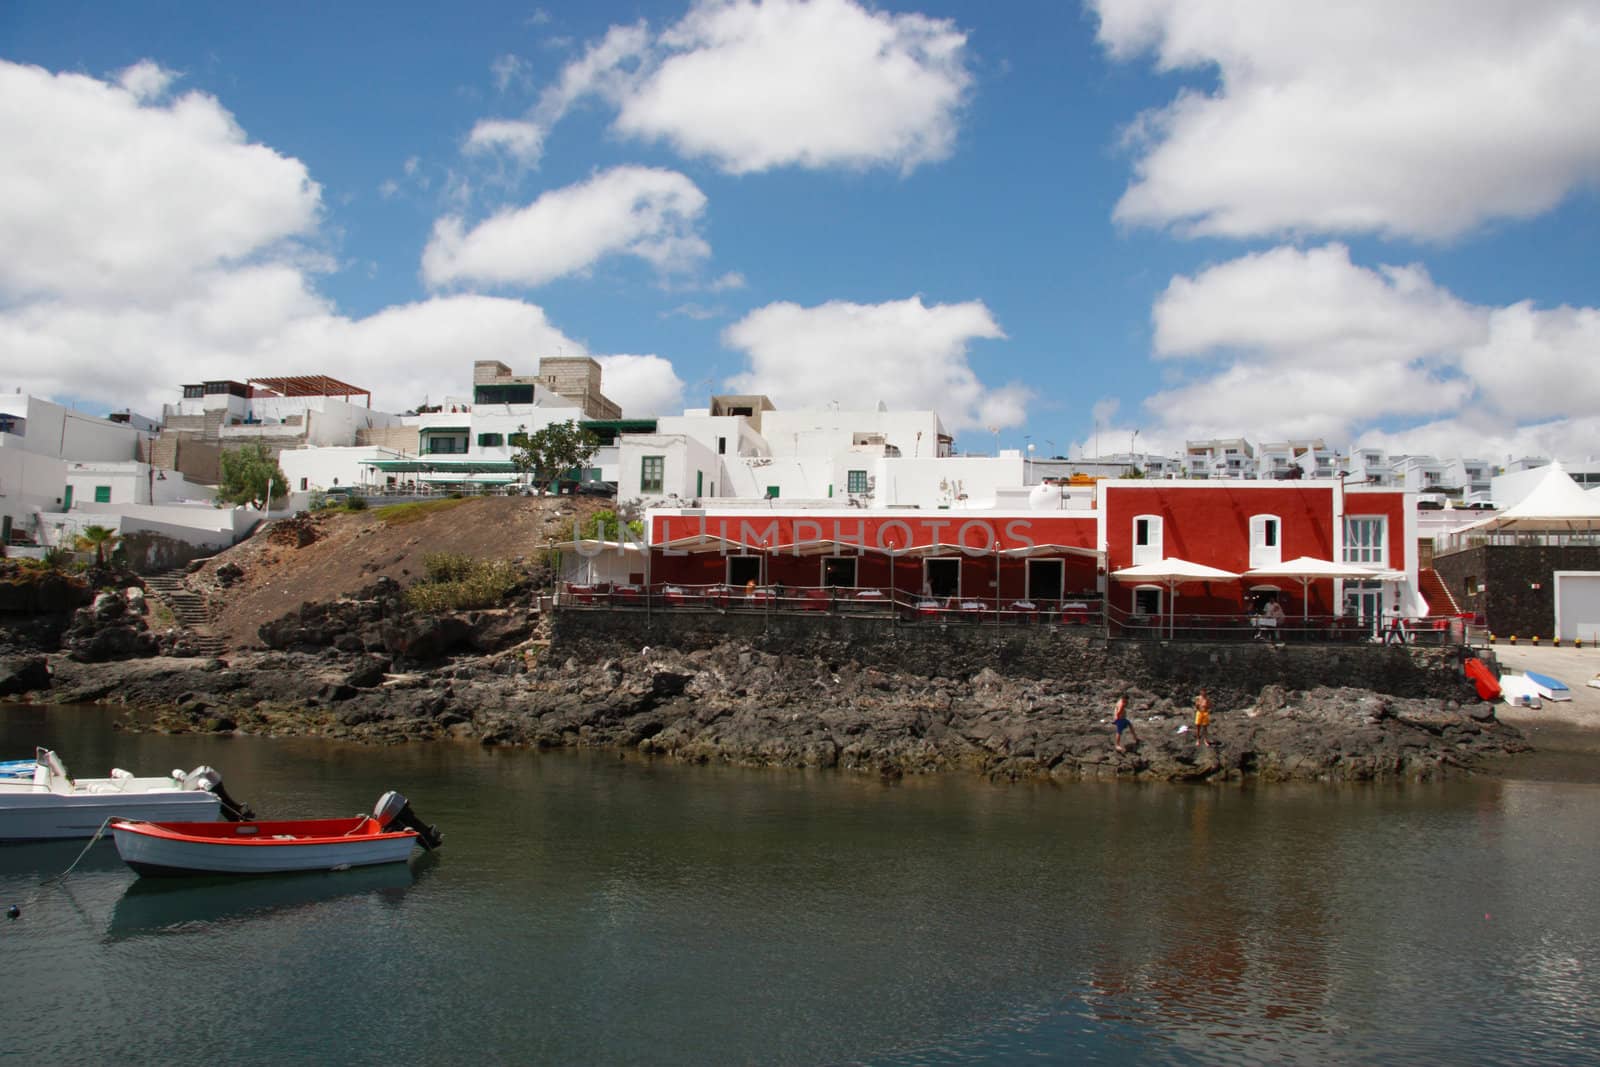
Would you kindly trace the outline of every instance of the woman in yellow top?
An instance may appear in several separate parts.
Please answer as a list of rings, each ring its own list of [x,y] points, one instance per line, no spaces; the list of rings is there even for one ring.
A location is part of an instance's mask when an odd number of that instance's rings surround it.
[[[1214,746],[1209,734],[1212,706],[1206,690],[1203,686],[1195,700],[1195,716],[1194,721],[1197,745]]]

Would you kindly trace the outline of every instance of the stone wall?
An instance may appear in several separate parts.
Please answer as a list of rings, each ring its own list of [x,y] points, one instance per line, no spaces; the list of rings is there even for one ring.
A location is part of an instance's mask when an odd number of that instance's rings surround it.
[[[1463,610],[1483,614],[1488,630],[1498,637],[1551,638],[1555,630],[1554,571],[1600,571],[1600,546],[1493,545],[1471,548],[1435,558],[1434,568],[1448,586]]]
[[[1019,677],[1068,680],[1112,679],[1152,688],[1222,685],[1254,691],[1271,684],[1293,690],[1348,686],[1401,696],[1460,698],[1463,684],[1458,649],[1363,645],[1294,645],[1110,640],[1071,626],[989,627],[978,625],[894,625],[884,618],[679,614],[567,609],[553,616],[552,649],[556,655],[595,660],[638,654],[646,646],[665,646],[684,651],[712,648],[730,640],[746,642],[758,651],[820,659],[828,663],[851,663],[926,677],[969,678],[988,668]]]

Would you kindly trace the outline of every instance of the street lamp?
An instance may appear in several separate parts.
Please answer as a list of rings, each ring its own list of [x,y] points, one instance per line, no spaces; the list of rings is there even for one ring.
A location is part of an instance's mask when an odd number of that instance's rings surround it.
[[[995,436],[995,450],[994,455],[998,458],[999,449],[998,436],[1000,431],[998,426],[994,425],[990,425],[986,428]]]
[[[1028,465],[1025,474],[1025,482],[1031,483],[1031,465],[1035,449],[1035,445],[1030,441],[1026,445]]]

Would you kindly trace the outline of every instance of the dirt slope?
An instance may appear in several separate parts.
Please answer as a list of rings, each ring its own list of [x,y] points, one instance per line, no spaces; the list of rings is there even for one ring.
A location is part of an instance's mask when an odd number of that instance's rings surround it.
[[[192,587],[208,595],[214,610],[214,630],[234,649],[259,646],[256,628],[305,602],[327,600],[358,590],[382,574],[405,584],[424,572],[423,558],[429,553],[445,551],[486,558],[531,558],[548,543],[572,537],[573,522],[610,503],[586,498],[483,497],[464,500],[456,505],[409,522],[385,522],[371,512],[317,514],[296,520],[279,520],[205,563],[189,580]],[[226,586],[217,579],[217,569],[229,563],[241,569],[244,575]],[[310,529],[315,539],[301,546],[296,535],[301,528]]]

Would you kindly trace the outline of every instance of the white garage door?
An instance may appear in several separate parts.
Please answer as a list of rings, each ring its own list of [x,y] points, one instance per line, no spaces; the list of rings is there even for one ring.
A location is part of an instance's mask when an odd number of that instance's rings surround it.
[[[1600,572],[1555,572],[1555,584],[1557,634],[1564,640],[1580,639],[1586,642],[1600,643]]]

